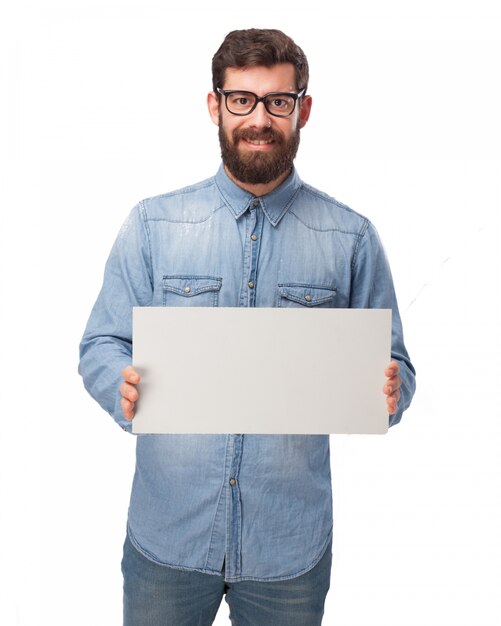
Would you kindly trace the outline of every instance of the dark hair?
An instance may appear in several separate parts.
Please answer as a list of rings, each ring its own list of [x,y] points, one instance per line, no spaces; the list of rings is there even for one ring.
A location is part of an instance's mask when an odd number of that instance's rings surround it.
[[[289,37],[279,30],[273,29],[248,29],[246,30],[234,30],[227,35],[212,60],[212,72],[213,90],[224,86],[225,70],[230,67],[241,68],[251,66],[262,66],[269,67],[281,63],[290,63],[295,66],[296,86],[298,90],[307,88],[309,73],[307,58],[301,48]]]

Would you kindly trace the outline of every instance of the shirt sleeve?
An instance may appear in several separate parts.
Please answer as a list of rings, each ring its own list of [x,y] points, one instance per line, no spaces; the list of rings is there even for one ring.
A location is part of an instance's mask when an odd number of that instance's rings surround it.
[[[389,426],[393,426],[401,420],[403,412],[409,407],[415,391],[415,371],[404,343],[403,330],[393,283],[390,267],[383,247],[375,228],[370,222],[366,221],[359,235],[358,245],[352,263],[352,281],[350,303],[350,308],[387,308],[392,310],[392,336],[391,357],[400,364],[399,374],[402,380],[401,393],[397,412],[389,417]]]
[[[132,362],[132,306],[148,306],[152,303],[153,289],[151,265],[150,242],[144,205],[140,202],[132,211],[124,223],[113,246],[106,264],[102,287],[92,311],[80,344],[79,372],[83,378],[84,386],[90,394],[115,420],[124,430],[131,432],[131,423],[124,418],[120,404],[119,386],[122,381],[121,370]]]

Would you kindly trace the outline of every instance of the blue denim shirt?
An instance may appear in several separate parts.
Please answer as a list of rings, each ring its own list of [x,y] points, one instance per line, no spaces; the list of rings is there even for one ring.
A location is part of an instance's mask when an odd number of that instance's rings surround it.
[[[132,428],[120,411],[120,371],[131,362],[131,311],[133,306],[314,307],[391,308],[393,312],[392,357],[400,362],[403,381],[398,413],[390,417],[390,426],[398,422],[411,400],[415,386],[414,371],[406,351],[390,270],[377,233],[369,221],[327,195],[303,183],[295,170],[279,188],[258,199],[231,182],[221,165],[215,177],[178,191],[144,200],[135,207],[121,229],[106,265],[103,285],[82,339],[80,369],[86,389],[126,431]],[[128,518],[129,535],[136,548],[153,561],[173,567],[215,574],[224,569],[226,581],[290,579],[309,570],[320,560],[332,536],[331,480],[328,436],[226,434],[222,435],[141,435],[137,437],[137,458]],[[253,395],[260,393],[249,380],[249,396],[240,398],[242,403],[252,402]],[[164,408],[169,411],[168,391]]]

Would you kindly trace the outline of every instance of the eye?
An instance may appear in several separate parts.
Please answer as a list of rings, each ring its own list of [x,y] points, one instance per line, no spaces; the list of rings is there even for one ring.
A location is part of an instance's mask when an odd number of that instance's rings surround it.
[[[267,106],[272,114],[286,116],[290,114],[294,107],[294,99],[286,94],[280,94],[270,94],[267,100]]]
[[[236,93],[230,95],[228,101],[231,106],[238,107],[247,107],[251,105],[252,101],[249,95],[244,93],[240,93],[236,92]]]

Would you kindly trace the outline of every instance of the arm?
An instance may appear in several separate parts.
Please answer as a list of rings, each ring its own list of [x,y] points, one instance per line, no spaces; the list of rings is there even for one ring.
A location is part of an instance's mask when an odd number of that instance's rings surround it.
[[[404,344],[403,331],[390,268],[382,245],[375,229],[370,222],[366,222],[361,231],[352,263],[352,283],[350,303],[350,308],[387,308],[392,309],[392,340],[391,355],[392,361],[388,366],[385,372],[387,379],[382,391],[387,395],[388,411],[390,415],[389,425],[393,426],[400,421],[403,413],[410,405],[415,389],[415,371]]]
[[[132,306],[149,306],[152,301],[153,290],[149,239],[143,204],[139,203],[133,210],[123,225],[112,249],[106,265],[102,287],[87,324],[80,346],[80,357],[79,372],[82,376],[85,387],[91,395],[116,421],[125,430],[131,431],[130,420],[126,420],[121,403],[120,385],[123,381],[121,374],[125,368],[131,364],[132,356]]]

